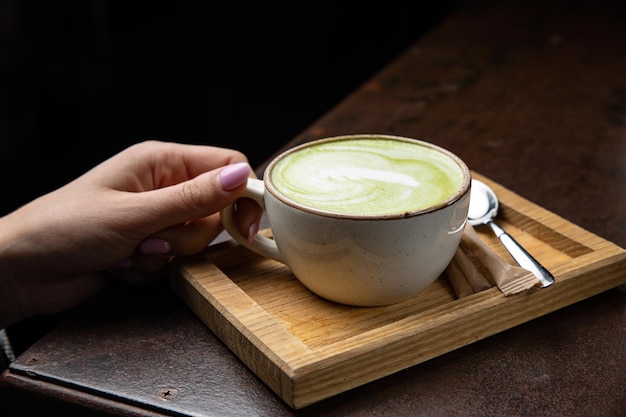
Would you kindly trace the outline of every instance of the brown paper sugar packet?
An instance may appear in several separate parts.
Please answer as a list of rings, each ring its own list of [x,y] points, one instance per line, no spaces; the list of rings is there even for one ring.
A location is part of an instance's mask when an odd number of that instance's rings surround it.
[[[506,296],[518,293],[528,289],[540,283],[533,273],[521,267],[507,264],[480,239],[471,225],[467,222],[462,239],[462,243],[471,250],[473,255],[477,257],[487,270],[491,277],[502,293]]]
[[[446,274],[458,298],[462,298],[469,295],[491,288],[494,284],[490,283],[487,278],[483,275],[468,256],[460,245],[456,250],[453,258],[446,270]]]
[[[453,258],[446,268],[445,273],[454,290],[456,294],[459,299],[474,293],[474,291],[472,287],[469,283],[466,278],[463,270],[459,264],[458,259],[458,254],[463,252],[458,247]]]
[[[476,293],[494,286],[496,282],[490,281],[490,277],[483,266],[482,270],[477,267],[475,263],[471,258],[476,258],[462,241],[459,246],[460,252],[458,259],[461,266],[465,274],[466,279]]]

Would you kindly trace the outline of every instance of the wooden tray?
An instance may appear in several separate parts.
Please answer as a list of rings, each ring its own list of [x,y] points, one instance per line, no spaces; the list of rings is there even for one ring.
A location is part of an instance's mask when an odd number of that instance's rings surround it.
[[[555,284],[545,289],[533,288],[518,295],[506,297],[495,287],[461,299],[457,298],[445,275],[411,299],[391,306],[366,308],[345,306],[321,299],[303,287],[283,264],[261,257],[230,241],[210,247],[200,256],[175,260],[172,264],[171,282],[178,295],[194,312],[244,363],[291,407],[300,408],[469,344],[617,286],[626,283],[626,251],[615,245],[526,200],[475,172],[474,177],[488,183],[502,200],[498,223],[532,253],[556,278]],[[489,229],[477,227],[479,234],[507,263],[516,264]]]

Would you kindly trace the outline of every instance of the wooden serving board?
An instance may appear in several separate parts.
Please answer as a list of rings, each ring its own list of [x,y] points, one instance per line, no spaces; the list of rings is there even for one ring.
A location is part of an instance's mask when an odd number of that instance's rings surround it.
[[[513,236],[555,276],[555,284],[545,289],[534,288],[507,298],[495,287],[458,300],[445,275],[411,299],[386,307],[352,307],[327,301],[315,295],[301,285],[285,266],[273,260],[263,258],[230,241],[212,246],[200,255],[192,258],[180,258],[172,261],[171,282],[178,295],[211,330],[261,379],[291,407],[300,408],[430,359],[551,312],[622,284],[626,283],[626,251],[611,243],[530,202],[479,174],[473,173],[474,178],[481,179],[494,189],[502,203],[497,223]],[[478,227],[477,232],[506,262],[516,264],[487,227]]]

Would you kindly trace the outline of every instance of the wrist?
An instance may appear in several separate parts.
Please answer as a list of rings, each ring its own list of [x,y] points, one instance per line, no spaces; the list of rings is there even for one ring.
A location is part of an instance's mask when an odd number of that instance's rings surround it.
[[[10,325],[19,321],[27,316],[23,308],[24,303],[22,301],[21,291],[18,287],[7,265],[5,265],[5,259],[3,258],[3,254],[0,253],[0,328],[5,328]]]
[[[17,273],[18,265],[20,262],[19,251],[16,244],[19,239],[11,225],[14,222],[6,216],[0,219],[0,254],[0,328],[4,328],[29,316],[27,307],[28,303],[24,293],[24,288],[22,284],[21,279]]]

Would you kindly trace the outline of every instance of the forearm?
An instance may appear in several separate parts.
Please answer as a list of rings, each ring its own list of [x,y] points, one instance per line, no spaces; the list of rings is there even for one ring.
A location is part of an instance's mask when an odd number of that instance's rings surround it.
[[[11,224],[12,220],[9,216],[0,218],[0,328],[3,328],[28,316],[27,310],[28,310],[26,299],[23,295],[23,289],[20,280],[16,271],[16,267],[19,262],[19,257],[15,249],[16,239],[20,239],[15,234],[16,230],[15,226]]]
[[[6,279],[5,269],[0,266],[0,328],[4,328],[11,324],[15,323],[26,317],[20,297],[16,295],[17,291],[11,279]]]
[[[55,192],[36,200],[8,215],[0,218],[0,328],[33,316],[53,314],[76,306],[93,295],[106,285],[107,276],[99,272],[105,270],[108,262],[101,262],[100,235],[87,235],[89,219],[100,217],[95,215],[90,217],[83,213],[83,224],[75,213],[83,209],[75,204],[75,209],[69,210],[65,204],[64,195]],[[114,243],[104,246],[117,247]]]

